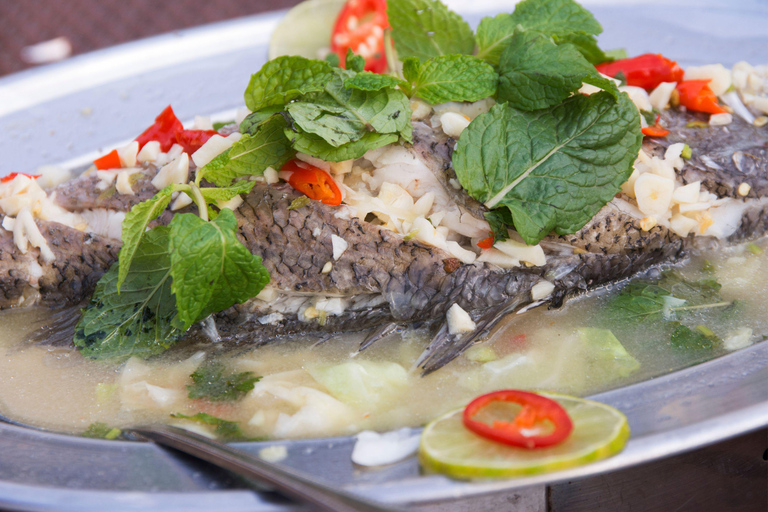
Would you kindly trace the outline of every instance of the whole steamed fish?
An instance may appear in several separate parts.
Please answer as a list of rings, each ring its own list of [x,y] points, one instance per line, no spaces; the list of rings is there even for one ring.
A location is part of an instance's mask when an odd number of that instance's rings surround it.
[[[289,208],[301,194],[287,185],[257,184],[237,211],[240,240],[262,259],[272,278],[269,289],[258,297],[214,316],[217,333],[224,342],[253,346],[313,333],[323,339],[347,331],[370,331],[361,349],[405,326],[414,324],[431,325],[435,335],[418,362],[426,374],[440,368],[488,333],[503,316],[543,303],[558,308],[567,297],[602,285],[626,279],[655,265],[679,261],[697,242],[692,234],[683,238],[664,225],[647,226],[629,197],[620,194],[576,234],[547,237],[541,244],[546,256],[546,264],[504,269],[490,262],[466,264],[444,250],[416,241],[316,200],[297,208]],[[665,140],[645,139],[644,150],[649,156],[661,156],[672,143],[685,142],[694,152],[676,178],[684,184],[700,180],[701,190],[716,195],[722,218],[716,234],[726,244],[765,234],[768,203],[768,131],[736,119],[726,127],[689,127],[694,115],[672,110],[662,114],[671,132]],[[35,246],[22,255],[14,243],[12,231],[0,230],[0,309],[36,302],[51,307],[73,306],[88,298],[100,276],[116,261],[120,241],[99,235],[88,234],[51,221],[36,221],[55,258],[45,258]],[[454,186],[451,158],[455,141],[424,124],[414,122],[414,143],[408,150],[428,166],[462,214],[482,218],[484,207]],[[134,180],[134,195],[111,195],[97,192],[94,177],[81,177],[55,189],[58,206],[70,212],[105,210],[124,211],[155,193],[149,182],[156,171],[149,167]],[[456,329],[450,318],[458,306],[471,317],[472,329]]]

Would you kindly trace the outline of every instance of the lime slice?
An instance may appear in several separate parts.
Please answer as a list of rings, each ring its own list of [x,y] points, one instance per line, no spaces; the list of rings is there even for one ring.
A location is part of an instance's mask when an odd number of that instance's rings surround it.
[[[620,411],[601,403],[560,394],[540,393],[556,401],[566,409],[573,423],[574,428],[567,440],[557,446],[532,450],[508,446],[487,440],[471,432],[464,427],[462,420],[463,408],[453,411],[428,424],[422,433],[419,455],[421,462],[426,469],[462,479],[509,477],[538,474],[567,468],[607,458],[621,451],[630,435],[630,431],[626,418]]]
[[[346,0],[308,0],[299,4],[290,10],[278,25],[271,37],[268,55],[269,59],[284,55],[295,55],[314,59],[323,58],[322,51],[330,47],[331,34],[337,16]]]

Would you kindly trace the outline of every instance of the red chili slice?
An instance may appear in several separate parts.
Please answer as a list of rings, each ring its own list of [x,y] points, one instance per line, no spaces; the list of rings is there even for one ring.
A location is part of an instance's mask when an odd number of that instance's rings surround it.
[[[113,150],[105,155],[95,160],[94,163],[98,170],[103,170],[121,168],[122,166],[117,150]]]
[[[488,237],[477,242],[477,246],[482,249],[489,249],[493,247],[495,241],[493,236]]]
[[[718,104],[717,97],[708,85],[711,80],[707,79],[705,80],[689,80],[678,83],[677,90],[679,93],[679,102],[689,110],[703,112],[713,114],[726,113],[727,111]]]
[[[11,181],[17,177],[17,176],[22,175],[32,179],[36,179],[40,177],[40,175],[35,175],[24,173],[19,173],[13,172],[1,178],[0,179],[0,183],[6,183]]]
[[[334,206],[341,204],[342,196],[340,190],[331,176],[326,172],[318,168],[296,160],[291,160],[284,165],[281,170],[292,172],[288,180],[289,184],[295,189],[303,193],[311,199],[320,201],[326,204]]]
[[[623,59],[595,66],[599,72],[610,77],[615,77],[619,72],[624,75],[627,85],[642,87],[647,90],[653,89],[663,82],[680,82],[683,78],[683,71],[676,62],[666,58],[659,54],[644,54],[633,58]]]
[[[535,393],[517,390],[502,390],[480,396],[468,404],[463,413],[463,422],[466,428],[478,435],[487,439],[508,445],[530,449],[552,446],[563,442],[570,434],[573,428],[572,422],[566,411],[555,401]],[[494,402],[506,402],[520,404],[523,408],[511,422],[495,420],[492,425],[473,419],[481,410]],[[538,434],[529,432],[536,427],[542,427],[552,431],[546,434]]]
[[[148,141],[156,141],[160,142],[161,151],[168,152],[175,143],[180,144],[188,154],[194,153],[198,149],[211,137],[218,133],[214,130],[185,130],[180,120],[177,118],[170,105],[157,116],[153,125],[148,128],[140,135],[136,139],[141,149]]]
[[[384,45],[384,30],[389,28],[386,0],[349,0],[342,8],[336,20],[331,37],[331,50],[339,56],[340,61],[343,67],[349,48],[357,55],[361,55],[365,60],[365,70],[377,73],[383,73],[387,67]]]

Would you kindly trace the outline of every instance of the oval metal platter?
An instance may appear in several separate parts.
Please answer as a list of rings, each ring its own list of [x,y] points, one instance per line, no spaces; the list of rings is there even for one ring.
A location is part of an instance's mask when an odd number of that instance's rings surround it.
[[[195,114],[229,116],[242,102],[242,93],[250,75],[266,60],[268,37],[283,13],[270,13],[160,36],[73,58],[63,63],[0,78],[0,173],[32,171],[42,164],[82,165],[112,146],[131,139],[169,102],[182,120]],[[608,472],[693,449],[768,425],[768,343],[764,342],[703,364],[592,397],[622,410],[629,419],[633,435],[625,450],[616,457],[583,467],[535,477],[499,481],[459,482],[436,475],[422,475],[415,457],[382,469],[365,470],[354,466],[350,459],[354,438],[240,444],[236,446],[255,455],[266,446],[280,443],[289,449],[285,464],[326,482],[380,501],[404,503],[434,502],[516,490]],[[298,509],[271,493],[257,490],[250,484],[192,459],[143,443],[93,440],[0,424],[0,507],[17,510],[204,511],[282,511]],[[685,65],[719,62],[729,66],[742,59],[758,65],[768,62],[768,5],[758,0],[731,2],[727,0],[615,1],[583,1],[605,28],[599,42],[603,48],[626,48],[629,54],[662,51]],[[512,2],[478,0],[471,3],[457,1],[447,2],[475,25],[483,16],[511,10]]]

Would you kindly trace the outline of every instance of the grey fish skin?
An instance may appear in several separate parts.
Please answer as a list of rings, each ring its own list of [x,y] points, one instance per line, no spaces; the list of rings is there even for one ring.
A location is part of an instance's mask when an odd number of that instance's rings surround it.
[[[271,186],[259,184],[251,192],[237,212],[240,240],[255,254],[261,256],[272,277],[272,284],[279,296],[273,303],[254,299],[215,315],[220,337],[231,344],[250,347],[310,333],[325,338],[342,332],[374,329],[364,348],[395,330],[397,326],[417,323],[434,326],[436,335],[419,362],[426,374],[443,366],[494,327],[501,317],[533,304],[531,288],[543,278],[555,284],[555,291],[546,301],[553,307],[559,307],[568,297],[602,285],[626,279],[653,266],[680,261],[695,244],[693,236],[683,239],[661,225],[643,232],[638,221],[611,202],[576,234],[549,237],[541,243],[547,253],[546,266],[504,270],[489,264],[462,264],[442,250],[405,239],[393,232],[345,214],[345,207],[331,207],[315,201],[291,211],[287,208],[300,194],[287,185]],[[727,240],[731,242],[763,234],[768,228],[767,204],[759,199],[768,196],[764,151],[768,144],[768,130],[757,130],[738,119],[726,128],[686,129],[685,124],[696,117],[674,111],[667,126],[679,128],[665,140],[646,139],[645,150],[660,153],[671,143],[683,140],[693,148],[694,156],[681,174],[686,181],[702,180],[702,188],[723,197],[734,197],[751,205],[744,212],[739,229]],[[430,135],[424,124],[415,127],[413,150],[425,161],[462,208],[481,216],[484,207],[449,185],[452,139]],[[349,303],[342,314],[303,319],[300,312],[318,296],[341,298]],[[454,303],[468,311],[477,325],[475,332],[450,335],[444,315]],[[754,172],[744,172],[745,165],[732,157],[739,151],[759,156]],[[332,235],[342,238],[350,245],[336,261],[333,257]],[[738,185],[746,181],[753,189],[745,199],[737,195]],[[712,141],[727,134],[730,147],[721,147]],[[332,267],[329,273],[321,272],[329,261]],[[719,167],[705,167],[709,159]]]
[[[55,256],[55,260],[49,263],[45,262],[38,250],[31,247],[27,254],[21,254],[14,242],[12,233],[0,228],[0,310],[21,305],[23,302],[38,303],[50,307],[61,307],[73,304],[77,304],[90,297],[99,279],[117,259],[121,242],[76,230],[55,222],[37,221],[38,228]],[[4,216],[0,213],[0,223]]]

